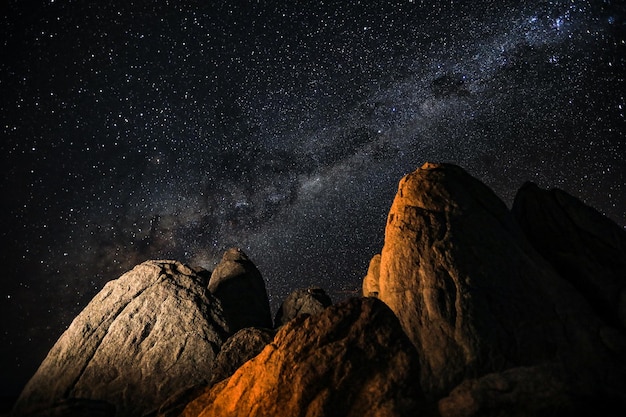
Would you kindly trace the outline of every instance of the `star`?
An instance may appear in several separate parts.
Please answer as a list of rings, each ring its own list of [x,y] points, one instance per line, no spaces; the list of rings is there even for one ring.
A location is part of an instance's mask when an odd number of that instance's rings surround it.
[[[626,227],[624,108],[626,39],[623,8],[616,4],[579,1],[476,2],[394,1],[376,5],[355,0],[334,4],[253,2],[249,4],[110,2],[75,3],[50,1],[32,9],[23,2],[10,2],[1,21],[3,61],[0,65],[3,182],[2,238],[6,245],[0,307],[7,320],[0,331],[4,373],[0,385],[7,395],[16,394],[69,322],[106,283],[146,259],[172,259],[211,269],[228,247],[240,246],[262,271],[274,310],[292,289],[320,285],[336,300],[358,290],[371,257],[381,249],[386,216],[400,177],[427,162],[456,162],[496,191],[507,205],[521,184],[529,178],[545,188],[561,187]]]

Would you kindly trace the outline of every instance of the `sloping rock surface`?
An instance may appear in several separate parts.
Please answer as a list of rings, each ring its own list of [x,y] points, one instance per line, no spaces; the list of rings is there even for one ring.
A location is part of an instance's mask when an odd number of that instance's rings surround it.
[[[40,409],[51,408],[53,404],[73,399],[101,400],[116,406],[116,416],[139,416],[156,409],[169,396],[183,388],[208,378],[219,348],[229,333],[219,303],[208,291],[206,278],[201,277],[188,267],[176,261],[147,261],[107,284],[75,319],[53,347],[18,399],[15,409],[16,416]]]
[[[195,399],[215,384],[231,376],[240,366],[260,353],[272,340],[275,334],[275,329],[255,328],[250,327],[242,329],[229,338],[223,345],[214,362],[210,381],[201,383],[193,387],[184,390],[177,393],[164,402],[158,411],[159,417],[175,417],[180,415],[188,403]]]
[[[559,189],[544,190],[532,183],[526,183],[519,190],[514,201],[512,211],[527,237],[541,255],[551,263],[561,276],[571,282],[588,300],[598,314],[609,324],[626,329],[626,233],[619,225],[573,196]]]
[[[527,241],[504,203],[487,187],[458,166],[443,164],[426,164],[421,168],[402,179],[388,217],[380,263],[379,296],[396,314],[421,356],[421,387],[430,398],[441,398],[463,380],[510,368],[552,362],[567,364],[571,377],[586,384],[575,389],[591,392],[609,387],[602,395],[619,395],[624,383],[623,363],[617,362],[600,338],[602,324],[581,295],[555,272]]]
[[[324,309],[332,304],[332,300],[322,288],[314,287],[308,288],[298,289],[289,294],[278,309],[275,319],[275,327],[280,327],[297,316],[303,314],[308,314],[313,315],[321,313]]]
[[[415,414],[421,395],[416,383],[417,359],[414,348],[403,332],[395,316],[382,302],[373,298],[354,298],[329,307],[317,316],[299,316],[282,327],[272,342],[257,356],[244,364],[233,376],[209,389],[186,407],[183,416],[302,416],[406,416]]]
[[[272,328],[273,326],[269,301],[264,281],[259,270],[240,248],[229,248],[223,255],[222,259],[213,271],[209,283],[209,289],[212,294],[221,301],[228,322],[233,333],[243,328],[250,327]]]

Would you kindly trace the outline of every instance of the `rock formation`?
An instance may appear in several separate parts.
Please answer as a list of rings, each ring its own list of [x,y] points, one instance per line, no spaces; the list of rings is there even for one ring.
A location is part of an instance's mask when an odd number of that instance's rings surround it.
[[[579,410],[573,406],[577,402],[563,383],[563,377],[558,370],[547,366],[523,367],[511,368],[502,372],[488,374],[476,379],[467,379],[452,391],[450,395],[440,400],[438,406],[441,417],[467,417],[491,413],[503,416],[543,416],[580,415]]]
[[[239,248],[228,249],[213,273],[171,261],[148,261],[106,285],[62,335],[20,396],[14,410],[15,417],[144,416],[264,416],[268,415],[473,417],[482,416],[621,416],[626,414],[626,238],[623,229],[577,199],[559,190],[544,191],[529,183],[520,188],[511,212],[488,187],[459,167],[447,164],[427,164],[402,179],[388,217],[382,251],[373,257],[363,281],[363,296],[334,304],[320,287],[296,290],[285,299],[272,323],[268,297],[260,272]]]
[[[239,367],[252,358],[260,353],[272,340],[275,334],[273,330],[269,329],[249,327],[239,331],[229,338],[223,345],[214,363],[211,375],[210,386],[231,376]]]
[[[30,417],[116,417],[116,405],[103,401],[75,398],[67,398],[59,401],[44,409],[33,410],[27,415]]]
[[[561,276],[571,282],[588,300],[595,310],[608,324],[626,329],[626,232],[615,223],[578,199],[559,189],[543,190],[533,183],[526,183],[518,192],[514,201],[512,211],[527,237],[541,255],[551,263]]]
[[[301,314],[308,314],[313,315],[321,313],[327,307],[332,305],[332,301],[323,289],[315,287],[298,289],[289,294],[278,309],[275,319],[275,327],[279,327]]]
[[[206,280],[181,263],[173,261],[147,261],[106,285],[74,320],[53,347],[18,399],[14,414],[19,415],[43,409],[49,410],[62,407],[54,404],[76,404],[81,399],[96,400],[113,404],[116,409],[116,416],[138,416],[157,409],[164,400],[180,389],[207,379],[220,346],[229,334],[218,301],[209,293]]]
[[[380,263],[379,298],[391,307],[420,354],[422,388],[431,399],[443,396],[464,380],[515,367],[554,362],[570,375],[567,380],[576,385],[566,388],[593,395],[620,396],[625,382],[623,369],[614,370],[613,354],[598,336],[604,328],[581,295],[555,272],[527,241],[506,206],[489,188],[457,166],[442,164],[427,164],[402,179],[388,217]]]
[[[264,281],[260,273],[254,264],[240,248],[231,248],[224,253],[221,261],[212,272],[209,287],[210,292],[221,301],[223,309],[232,332],[248,327],[272,328],[273,326],[270,307]]]
[[[273,341],[258,356],[247,362],[228,379],[207,390],[184,409],[182,416],[217,416],[243,417],[281,415],[298,416],[406,416],[415,414],[422,399],[417,383],[417,358],[414,348],[403,332],[395,316],[381,301],[371,298],[354,298],[327,308],[316,316],[301,315],[281,327]]]
[[[379,290],[380,264],[381,255],[377,253],[370,261],[367,273],[363,280],[362,289],[362,296],[378,296]]]
[[[188,403],[198,397],[207,389],[219,382],[231,376],[239,367],[262,351],[264,347],[270,343],[275,335],[275,331],[271,329],[255,328],[250,327],[242,329],[229,338],[222,346],[220,351],[215,360],[211,373],[211,381],[204,382],[178,392],[169,398],[163,403],[158,411],[158,415],[162,417],[176,417],[180,415]]]

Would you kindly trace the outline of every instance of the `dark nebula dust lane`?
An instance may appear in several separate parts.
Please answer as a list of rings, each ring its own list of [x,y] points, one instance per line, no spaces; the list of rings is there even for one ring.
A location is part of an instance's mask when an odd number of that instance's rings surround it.
[[[211,269],[229,246],[240,246],[263,272],[274,311],[289,291],[318,284],[337,300],[358,292],[370,258],[382,248],[385,219],[400,178],[428,161],[457,163],[487,184],[509,205],[523,181],[564,189],[626,227],[626,5],[616,1],[399,1],[322,3],[165,1],[87,2],[59,1],[7,1],[1,20],[0,98],[2,223],[4,277],[1,282],[1,395],[16,395],[64,329],[105,283],[146,259],[174,259]]]

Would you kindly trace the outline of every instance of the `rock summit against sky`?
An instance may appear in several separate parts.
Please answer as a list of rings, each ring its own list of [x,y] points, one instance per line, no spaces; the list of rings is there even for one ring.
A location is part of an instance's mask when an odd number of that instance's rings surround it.
[[[321,287],[335,303],[359,292],[372,255],[382,250],[386,220],[399,179],[427,161],[455,163],[490,188],[510,209],[521,184],[530,180],[545,192],[556,187],[599,211],[621,227],[626,225],[626,8],[621,0],[492,0],[198,1],[194,0],[128,1],[5,0],[0,15],[0,202],[0,261],[4,272],[0,287],[0,394],[16,397],[68,325],[108,283],[146,261],[166,258],[212,272],[230,248],[241,248],[261,273],[271,312],[259,320],[273,319],[285,297],[297,290]],[[593,272],[572,267],[578,287],[594,293],[593,305],[606,305],[604,317],[614,317],[616,287],[606,275],[588,287],[588,275],[611,267],[599,257],[603,266]],[[555,265],[563,254],[536,249]],[[250,301],[257,308],[265,308],[262,298]],[[575,250],[564,257],[587,255]]]
[[[13,411],[16,417],[52,415],[80,416],[90,412],[105,416],[234,416],[305,415],[470,417],[488,415],[621,416],[626,410],[626,333],[620,315],[626,304],[626,252],[624,230],[596,211],[560,190],[543,191],[530,184],[521,188],[512,212],[488,187],[457,165],[428,163],[401,180],[386,225],[384,245],[364,273],[363,294],[333,303],[321,288],[302,288],[286,298],[274,323],[268,317],[267,296],[260,272],[240,248],[230,248],[212,274],[174,261],[147,261],[105,286],[61,336],[22,393]],[[611,265],[595,264],[610,250]],[[615,290],[613,297],[600,290],[608,285]],[[561,213],[552,221],[544,213]],[[597,301],[604,294],[609,306]],[[585,271],[577,275],[562,272],[574,270]],[[565,241],[560,236],[574,236],[578,239]],[[562,255],[582,251],[586,256]]]

